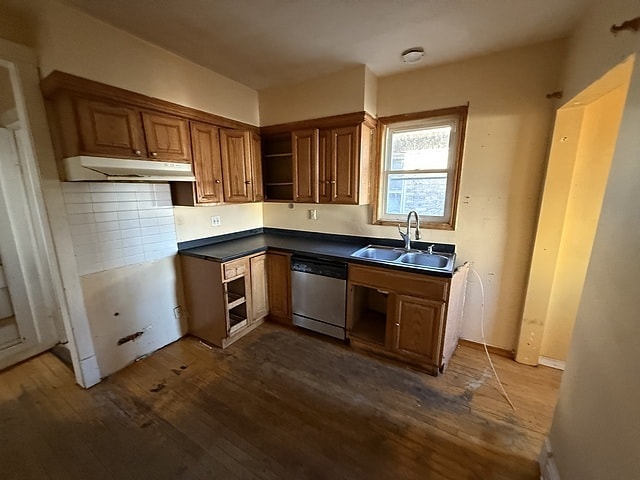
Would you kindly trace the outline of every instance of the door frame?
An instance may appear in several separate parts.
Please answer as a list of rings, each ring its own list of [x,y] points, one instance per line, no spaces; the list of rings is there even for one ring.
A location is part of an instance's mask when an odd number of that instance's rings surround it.
[[[20,166],[23,178],[28,213],[37,247],[33,261],[37,262],[43,283],[47,284],[57,325],[57,335],[69,350],[77,383],[86,388],[100,382],[100,375],[88,321],[67,217],[42,95],[39,86],[40,80],[36,54],[32,49],[0,38],[0,65],[10,68],[16,111],[24,132],[18,139],[24,154],[19,156]]]

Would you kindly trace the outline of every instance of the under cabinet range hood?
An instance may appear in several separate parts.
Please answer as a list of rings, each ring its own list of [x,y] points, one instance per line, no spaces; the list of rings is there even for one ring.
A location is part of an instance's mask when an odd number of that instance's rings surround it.
[[[162,181],[178,181],[195,182],[191,163],[166,162],[160,161],[124,159],[87,156],[76,156],[63,159],[67,181],[147,181],[151,182]]]

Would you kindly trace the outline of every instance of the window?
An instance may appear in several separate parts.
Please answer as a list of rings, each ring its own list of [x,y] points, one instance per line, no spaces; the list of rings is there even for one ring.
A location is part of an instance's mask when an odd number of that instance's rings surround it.
[[[454,229],[458,187],[467,112],[467,106],[448,109],[382,118],[379,119],[381,129],[380,162],[377,190],[378,195],[374,221],[380,224],[405,222],[409,211],[414,210],[420,215],[421,224],[427,227],[445,229]]]

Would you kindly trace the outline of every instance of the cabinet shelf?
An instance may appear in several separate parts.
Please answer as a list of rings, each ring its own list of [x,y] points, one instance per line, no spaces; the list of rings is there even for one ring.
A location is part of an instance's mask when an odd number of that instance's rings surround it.
[[[228,291],[227,309],[230,310],[246,302],[246,297],[237,293],[229,292]]]
[[[231,335],[237,331],[245,327],[248,323],[247,318],[233,313],[229,313],[229,335]]]
[[[288,157],[292,157],[292,153],[290,152],[286,152],[288,153],[272,153],[264,154],[263,157],[266,158],[273,158]]]
[[[267,186],[289,186],[293,185],[293,182],[268,182],[264,184]]]

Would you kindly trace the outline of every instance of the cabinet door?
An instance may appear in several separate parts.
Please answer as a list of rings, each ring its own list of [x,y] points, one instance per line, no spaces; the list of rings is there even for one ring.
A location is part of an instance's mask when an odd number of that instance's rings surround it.
[[[223,169],[223,178],[224,198],[226,202],[248,202],[252,201],[252,170],[250,150],[249,132],[236,129],[220,129],[221,154]]]
[[[358,204],[359,172],[360,157],[359,153],[360,137],[360,126],[356,125],[331,130],[331,162],[332,160],[331,196],[332,202],[346,204]]]
[[[220,203],[223,201],[222,178],[222,166],[221,162],[219,129],[211,125],[199,123],[191,123],[191,133],[193,153],[193,164],[196,181],[196,202],[200,204],[213,203]]]
[[[437,367],[440,360],[440,351],[441,335],[445,302],[439,302],[395,294],[393,298],[393,312],[391,320],[387,324],[387,338],[391,349],[408,357]]]
[[[145,145],[143,128],[139,113],[136,109],[124,106],[114,105],[101,101],[76,98],[75,103],[78,120],[78,125],[80,141],[80,152],[84,154],[131,158],[146,157],[147,153]]]
[[[258,202],[264,201],[264,192],[262,168],[262,162],[261,139],[257,133],[251,133],[251,151],[252,171],[253,201]]]
[[[291,302],[290,300],[291,294],[290,277],[291,279],[290,264],[290,254],[275,252],[269,252],[267,255],[267,272],[269,312],[271,318],[283,323],[291,324]]]
[[[253,322],[265,317],[269,313],[268,292],[268,284],[266,266],[266,255],[262,254],[251,258],[250,263],[251,293],[251,299],[252,305],[251,312],[252,316],[249,322]]]
[[[294,131],[292,132],[294,201],[310,203],[317,202],[318,168],[318,129],[307,129],[309,130]]]
[[[189,137],[189,128],[187,120],[169,115],[147,112],[142,112],[142,117],[149,157],[155,160],[187,163],[191,163],[191,153]]]
[[[318,199],[320,203],[327,203],[331,202],[331,181],[332,177],[331,172],[331,166],[332,162],[331,157],[331,130],[322,130],[319,132],[318,149]]]

